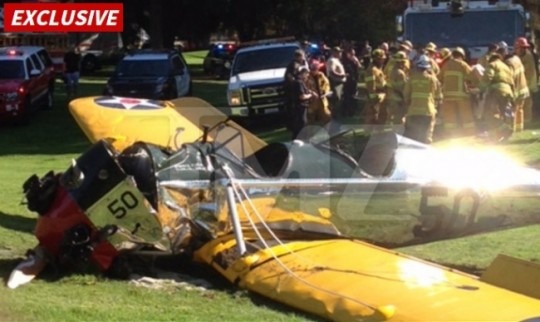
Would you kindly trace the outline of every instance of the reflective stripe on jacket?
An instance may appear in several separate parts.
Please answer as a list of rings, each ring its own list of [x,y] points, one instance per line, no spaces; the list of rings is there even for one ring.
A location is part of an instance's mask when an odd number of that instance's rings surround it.
[[[501,95],[506,96],[513,98],[514,96],[513,88],[514,88],[513,74],[511,68],[499,59],[496,59],[488,64],[488,66],[480,83],[480,87],[482,90],[495,91],[499,92]]]
[[[416,70],[412,72],[409,80],[406,84],[404,90],[405,100],[408,107],[407,115],[436,115],[436,108],[435,101],[443,98],[439,81],[433,73],[429,71],[424,71]]]
[[[530,96],[529,89],[525,75],[525,70],[523,65],[521,61],[517,55],[512,55],[505,60],[506,64],[511,67],[513,75],[514,85],[514,98],[523,100]]]
[[[465,62],[463,60],[451,58],[443,66],[439,78],[442,84],[442,90],[445,100],[452,100],[468,98],[469,97],[467,84],[472,81],[471,71],[472,71],[471,67]]]
[[[388,80],[387,89],[387,94],[386,99],[391,101],[402,102],[404,99],[404,93],[403,93],[407,79],[406,72],[402,69],[395,66]]]

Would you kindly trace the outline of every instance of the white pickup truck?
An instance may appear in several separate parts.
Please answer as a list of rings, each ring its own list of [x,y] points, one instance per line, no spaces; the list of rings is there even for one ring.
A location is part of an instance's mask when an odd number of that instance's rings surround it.
[[[293,59],[295,50],[300,48],[299,43],[274,43],[265,45],[258,45],[239,49],[236,54],[231,67],[231,74],[228,85],[227,94],[229,109],[230,116],[255,117],[261,115],[268,115],[284,112],[284,77],[286,68],[289,62]]]

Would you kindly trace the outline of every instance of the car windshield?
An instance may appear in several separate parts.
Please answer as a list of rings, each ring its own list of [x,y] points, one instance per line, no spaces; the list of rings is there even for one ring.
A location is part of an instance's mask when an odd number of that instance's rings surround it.
[[[429,42],[433,42],[442,47],[465,46],[465,47],[478,46],[485,46],[491,43],[496,43],[503,41],[509,43],[513,43],[515,38],[522,35],[524,28],[524,22],[522,17],[518,11],[513,10],[511,11],[503,11],[465,12],[462,16],[456,17],[452,17],[448,12],[440,13],[416,13],[407,15],[405,19],[405,37],[415,44],[425,44]]]
[[[272,48],[267,49],[243,52],[236,55],[232,73],[234,75],[241,73],[270,69],[285,68],[294,56],[294,51],[299,48],[295,46],[288,46],[284,47]]]
[[[116,70],[115,75],[119,77],[151,77],[166,76],[169,71],[169,63],[167,59],[155,60],[142,59],[140,60],[124,60],[117,66]]]
[[[25,74],[24,70],[23,61],[15,60],[3,60],[5,61],[0,61],[0,79],[23,79],[25,78]]]

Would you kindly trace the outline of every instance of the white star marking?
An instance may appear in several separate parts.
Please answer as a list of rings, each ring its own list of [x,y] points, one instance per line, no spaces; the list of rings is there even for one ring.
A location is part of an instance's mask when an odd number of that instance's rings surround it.
[[[113,96],[112,98],[108,99],[96,99],[96,103],[101,104],[99,105],[107,106],[107,104],[112,105],[119,105],[128,110],[132,109],[134,106],[138,106],[142,108],[147,107],[155,109],[158,108],[162,108],[162,106],[156,104],[151,102],[147,99],[126,98]]]

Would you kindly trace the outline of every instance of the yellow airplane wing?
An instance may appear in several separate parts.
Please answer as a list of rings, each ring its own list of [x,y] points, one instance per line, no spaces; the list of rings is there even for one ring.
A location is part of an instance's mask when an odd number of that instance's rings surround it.
[[[233,236],[225,236],[206,245],[196,253],[196,258],[211,265],[228,279],[249,290],[291,306],[335,321],[525,321],[540,318],[540,301],[514,292],[485,283],[470,275],[381,248],[356,240],[340,239],[313,241],[296,241],[261,249],[231,261],[231,250],[234,254],[236,243]],[[246,240],[254,237],[246,234]]]
[[[227,116],[205,101],[193,97],[177,99],[173,101],[161,101],[144,99],[117,97],[87,97],[70,101],[69,108],[71,113],[82,130],[92,143],[102,139],[113,139],[113,145],[119,152],[134,143],[140,141],[157,145],[175,150],[184,143],[190,143],[195,141],[203,135],[202,126],[213,127],[220,122],[227,120]],[[234,122],[227,121],[228,127],[219,133],[223,137],[241,131],[243,140],[243,155],[249,155],[267,144]],[[239,150],[241,145],[237,144]]]

